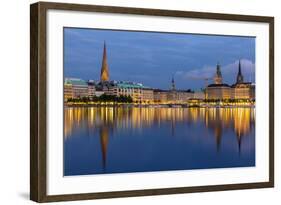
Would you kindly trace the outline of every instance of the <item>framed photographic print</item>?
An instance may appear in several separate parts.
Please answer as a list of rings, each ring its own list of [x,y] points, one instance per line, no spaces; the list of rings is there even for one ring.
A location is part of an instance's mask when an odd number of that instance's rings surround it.
[[[39,202],[44,202],[184,193],[274,187],[274,21],[273,17],[132,8],[39,2],[31,5],[30,43],[31,80],[30,121],[31,126],[30,151],[30,199]]]

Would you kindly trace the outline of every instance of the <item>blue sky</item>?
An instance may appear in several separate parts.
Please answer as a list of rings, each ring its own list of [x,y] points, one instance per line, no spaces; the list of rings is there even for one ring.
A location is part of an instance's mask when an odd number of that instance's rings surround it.
[[[145,32],[119,31],[109,30],[69,28],[64,28],[64,77],[72,77],[81,78],[86,80],[90,79],[99,80],[100,71],[102,59],[104,41],[106,41],[108,62],[111,80],[125,80],[129,81],[140,82],[149,87],[165,89],[169,89],[172,76],[174,75],[177,89],[189,89],[198,90],[205,85],[204,78],[212,78],[215,73],[215,68],[218,61],[221,64],[224,83],[232,84],[235,82],[238,65],[238,60],[241,59],[242,68],[242,72],[246,81],[255,81],[255,37],[249,37],[204,35]],[[212,83],[211,79],[208,83]]]

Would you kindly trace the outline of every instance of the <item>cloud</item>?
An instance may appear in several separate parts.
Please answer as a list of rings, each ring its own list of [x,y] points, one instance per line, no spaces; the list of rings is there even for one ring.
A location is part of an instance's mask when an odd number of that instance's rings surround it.
[[[176,71],[175,75],[185,80],[195,80],[193,81],[208,79],[212,80],[215,74],[216,69],[216,65],[211,66],[207,65],[200,69],[192,69],[188,71]],[[221,70],[224,82],[229,83],[234,83],[236,79],[235,80],[238,71],[238,67],[239,59],[234,62],[226,65],[221,65]],[[255,65],[251,60],[245,59],[241,59],[241,63],[242,73],[244,77],[244,81],[250,81],[254,82],[255,80]]]

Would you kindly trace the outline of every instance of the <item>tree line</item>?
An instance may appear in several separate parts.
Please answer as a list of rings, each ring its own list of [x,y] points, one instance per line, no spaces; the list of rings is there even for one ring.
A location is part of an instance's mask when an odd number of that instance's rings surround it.
[[[87,97],[73,98],[71,98],[67,99],[67,102],[78,103],[98,102],[111,102],[128,103],[132,103],[133,101],[132,97],[131,96],[127,96],[121,95],[119,96],[109,95],[104,94],[100,96]]]
[[[255,102],[255,99],[204,99],[203,102],[208,103],[219,103],[217,102],[232,103],[247,102],[253,102],[251,103]]]

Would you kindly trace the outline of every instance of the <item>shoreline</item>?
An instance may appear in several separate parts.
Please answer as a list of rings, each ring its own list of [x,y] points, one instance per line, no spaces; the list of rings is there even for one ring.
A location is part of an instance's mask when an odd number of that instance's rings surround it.
[[[208,105],[193,105],[181,104],[183,105],[177,104],[161,104],[153,105],[135,104],[64,104],[64,108],[83,107],[100,107],[127,108],[255,108],[255,105]]]

